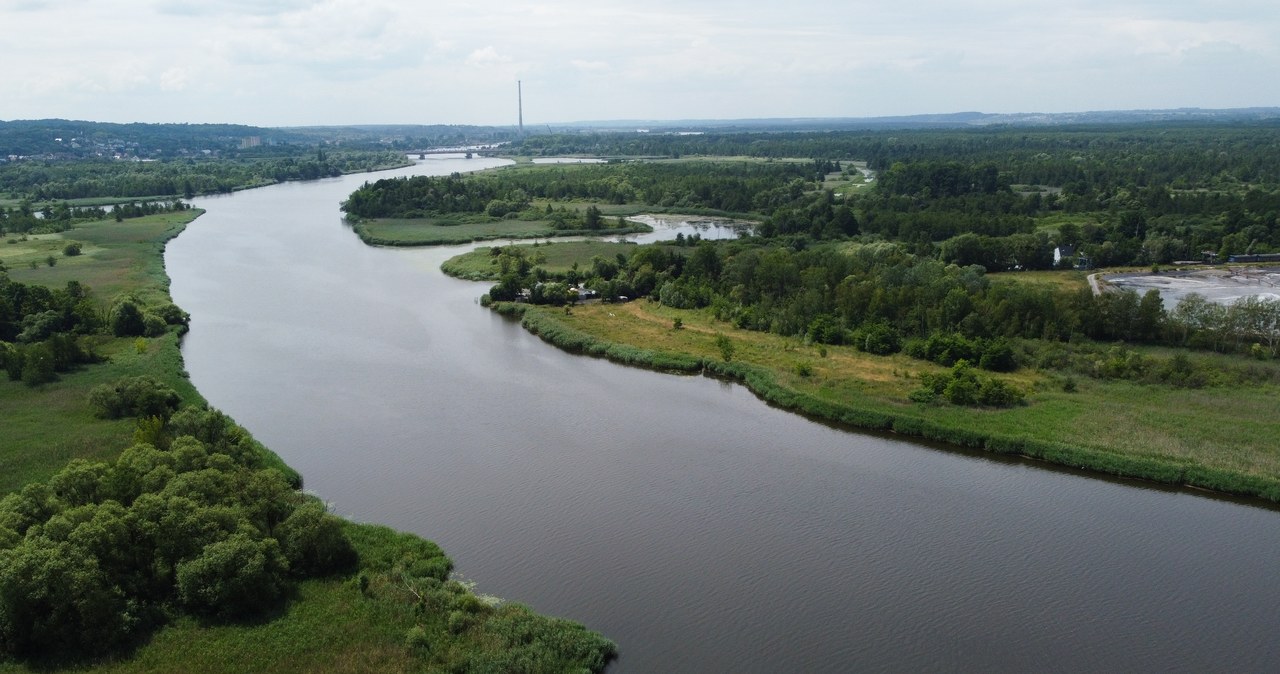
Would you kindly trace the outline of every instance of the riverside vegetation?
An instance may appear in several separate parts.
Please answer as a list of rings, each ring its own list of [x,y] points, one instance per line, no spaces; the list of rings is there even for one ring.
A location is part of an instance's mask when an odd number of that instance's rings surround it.
[[[459,179],[458,194],[532,206],[545,211],[561,203],[603,207],[716,209],[758,219],[757,236],[731,242],[675,242],[564,254],[557,245],[489,247],[445,263],[450,273],[496,281],[484,300],[562,348],[660,369],[717,374],[741,380],[768,401],[824,419],[1040,459],[1099,472],[1280,500],[1280,448],[1276,447],[1280,302],[1255,297],[1225,308],[1194,297],[1167,311],[1157,293],[1091,292],[1073,265],[1089,259],[1096,264],[1161,265],[1212,250],[1217,256],[1280,251],[1280,166],[1268,148],[1280,139],[1275,124],[1250,125],[824,134],[715,135],[643,139],[651,154],[686,155],[676,160],[533,168]],[[687,157],[694,147],[708,152],[724,142],[737,153],[773,157],[800,144],[822,160],[786,163]],[[851,170],[850,148],[864,149],[878,173],[871,187],[824,189]],[[390,210],[416,203],[414,194],[373,187],[359,197]],[[618,150],[635,136],[622,134],[575,138],[579,149]],[[633,303],[573,305],[582,289],[604,298],[647,298]],[[513,152],[537,151],[543,137],[513,144]]]
[[[178,346],[188,317],[169,300],[162,246],[201,212],[169,204],[167,208],[120,210],[120,218],[72,210],[67,218],[5,231],[0,276],[0,412],[5,419],[0,461],[0,671],[351,671],[600,672],[615,651],[612,643],[577,624],[538,615],[526,607],[483,595],[451,575],[452,563],[437,546],[418,537],[335,517],[317,497],[301,492],[301,477],[226,416],[209,407],[186,378]]]

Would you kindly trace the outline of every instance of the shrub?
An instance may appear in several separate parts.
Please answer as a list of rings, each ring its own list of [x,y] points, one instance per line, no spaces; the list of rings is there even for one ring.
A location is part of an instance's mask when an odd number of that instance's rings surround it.
[[[985,370],[1001,372],[1011,372],[1017,369],[1017,363],[1011,346],[1006,339],[998,339],[990,341],[983,350],[978,366]]]
[[[853,340],[854,347],[865,352],[880,355],[889,355],[898,352],[902,347],[900,333],[885,322],[874,322],[865,324],[854,331]]]
[[[128,615],[128,605],[121,589],[110,581],[100,568],[96,559],[69,545],[38,536],[27,540],[16,548],[0,552],[0,652],[10,655],[27,655],[73,651],[92,654],[105,652],[121,642],[133,622]]]
[[[82,245],[77,242],[69,242],[63,249],[63,255],[69,257],[81,255],[82,250]]]
[[[148,312],[144,314],[143,323],[144,324],[143,335],[147,337],[156,337],[164,334],[167,326],[166,321],[162,318],[154,314]]]
[[[146,331],[146,327],[143,313],[137,303],[129,299],[118,301],[111,310],[109,320],[113,334],[118,337],[135,336],[142,336]]]
[[[726,362],[732,361],[735,351],[735,347],[730,339],[724,335],[717,335],[716,340],[716,345],[721,355],[722,359]]]
[[[342,523],[338,518],[328,513],[323,504],[316,499],[310,499],[295,509],[277,529],[276,535],[293,574],[307,576],[321,576],[350,569],[356,561],[356,552],[344,533]]]
[[[170,302],[166,302],[155,307],[148,312],[161,318],[167,325],[185,325],[189,324],[190,317],[188,313],[184,311],[176,305]]]
[[[178,408],[181,399],[174,389],[148,376],[139,376],[119,380],[113,384],[101,384],[91,390],[89,396],[89,404],[97,417],[110,419],[117,419],[125,416],[169,418]]]
[[[271,607],[282,597],[287,585],[285,576],[288,566],[276,540],[272,539],[255,540],[243,533],[236,533],[224,540],[207,545],[199,556],[178,565],[176,574],[179,599],[183,606],[194,613],[221,619],[228,619],[256,615]]]

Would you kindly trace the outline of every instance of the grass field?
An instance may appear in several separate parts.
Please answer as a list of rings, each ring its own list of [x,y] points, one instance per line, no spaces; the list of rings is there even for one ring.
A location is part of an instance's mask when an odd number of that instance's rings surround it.
[[[186,403],[198,404],[204,401],[185,376],[176,332],[162,336],[138,341],[134,338],[94,337],[97,350],[107,361],[62,374],[58,381],[33,388],[0,376],[0,418],[4,418],[4,433],[0,434],[0,494],[13,490],[31,481],[46,479],[73,458],[104,460],[114,457],[132,442],[133,422],[94,419],[87,403],[88,392],[95,386],[129,376],[148,375],[176,389]],[[30,236],[13,244],[0,244],[12,280],[58,288],[75,279],[88,286],[104,311],[119,293],[134,292],[151,304],[168,300],[168,282],[161,255],[164,243],[202,212],[196,210],[151,216],[117,223],[113,220],[89,223],[60,234]],[[61,250],[70,239],[85,244],[81,256],[63,257]],[[42,260],[53,254],[58,263],[50,268]],[[33,270],[26,261],[39,262]]]
[[[68,280],[76,280],[90,287],[99,300],[107,301],[124,292],[137,292],[144,301],[168,299],[168,281],[163,268],[162,252],[165,242],[180,233],[186,224],[203,212],[198,210],[160,214],[117,222],[112,219],[82,224],[63,233],[28,235],[24,241],[11,235],[0,246],[0,258],[9,268],[9,276],[16,281],[61,288]],[[64,256],[62,251],[69,242],[82,243],[82,254],[72,257]],[[56,260],[55,266],[49,267],[46,259],[51,256]]]
[[[541,256],[537,265],[553,275],[569,273],[575,263],[584,271],[590,268],[593,258],[598,256],[613,261],[618,254],[629,255],[636,250],[636,244],[594,240],[583,240],[536,245],[530,244],[516,244],[531,259]],[[499,275],[498,258],[491,254],[494,247],[480,247],[473,251],[451,258],[442,265],[442,270],[451,276],[473,280],[497,280]]]
[[[369,219],[355,224],[354,229],[363,241],[372,245],[397,246],[447,245],[489,240],[542,238],[576,236],[607,236],[628,233],[650,231],[647,226],[631,223],[628,227],[597,230],[557,230],[548,221],[504,220],[490,220],[481,218],[455,219],[428,219]]]
[[[1057,290],[1076,291],[1089,287],[1087,279],[1089,272],[1077,270],[1055,270],[1051,271],[1022,271],[991,273],[987,274],[987,278],[994,283],[1007,282],[1049,286]]]
[[[623,305],[576,306],[567,316],[561,309],[529,308],[544,318],[605,342],[653,352],[685,354],[708,361],[722,360],[716,337],[725,336],[733,345],[733,362],[765,369],[779,388],[818,401],[814,407],[838,411],[849,409],[897,419],[917,419],[942,429],[1065,445],[1098,455],[1143,461],[1150,459],[1179,470],[1204,469],[1247,479],[1280,480],[1280,386],[1267,384],[1188,389],[1089,379],[1079,380],[1076,392],[1065,393],[1055,376],[1030,369],[1002,376],[1028,394],[1029,405],[1007,409],[986,409],[910,402],[906,395],[917,387],[919,374],[942,371],[941,367],[901,355],[883,357],[861,353],[849,347],[807,345],[797,339],[735,329],[702,311],[677,311],[646,300]],[[681,330],[672,328],[677,316],[682,322]],[[1202,356],[1212,361],[1222,356]]]

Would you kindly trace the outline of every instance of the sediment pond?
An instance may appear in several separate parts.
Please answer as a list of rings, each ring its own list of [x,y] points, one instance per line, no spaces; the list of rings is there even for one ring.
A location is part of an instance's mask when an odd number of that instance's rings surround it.
[[[283,457],[340,514],[419,533],[440,543],[479,590],[585,623],[617,641],[622,655],[609,672],[1076,671],[1273,671],[1280,658],[1280,585],[1273,576],[1280,550],[1280,511],[1210,496],[1100,479],[1032,463],[940,449],[887,437],[838,430],[768,407],[737,385],[699,377],[663,375],[560,352],[476,304],[486,286],[444,277],[438,264],[466,247],[406,250],[365,247],[341,221],[337,206],[368,174],[195,199],[207,212],[167,247],[174,299],[193,316],[183,349],[187,367],[200,391]],[[498,159],[431,158],[397,174],[445,174],[500,164]]]

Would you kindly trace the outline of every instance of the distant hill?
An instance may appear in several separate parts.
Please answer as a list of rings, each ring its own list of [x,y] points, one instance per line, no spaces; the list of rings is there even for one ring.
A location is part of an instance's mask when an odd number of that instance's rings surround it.
[[[1253,108],[1219,109],[1188,108],[1153,110],[1098,111],[1055,113],[987,113],[973,111],[951,113],[852,118],[793,118],[714,120],[629,120],[587,121],[541,125],[560,131],[575,129],[613,130],[700,131],[750,130],[761,131],[820,131],[824,130],[958,128],[1002,125],[1011,126],[1056,126],[1090,124],[1128,124],[1173,121],[1210,122],[1252,121],[1280,119],[1280,107],[1257,107]]]
[[[0,121],[0,163],[11,157],[67,159],[89,157],[120,158],[174,158],[232,153],[274,154],[295,152],[282,146],[342,145],[353,148],[416,150],[432,147],[500,142],[514,139],[518,135],[515,126],[428,125],[396,124],[267,128],[232,124],[126,124],[57,119]],[[1161,110],[1093,111],[1062,113],[1000,113],[966,112],[855,118],[793,118],[717,120],[608,120],[526,125],[529,134],[583,131],[650,131],[666,133],[727,132],[731,131],[778,132],[861,130],[976,128],[999,126],[1049,126],[1158,123],[1163,122],[1222,123],[1280,120],[1280,106],[1230,109],[1185,108]]]
[[[69,157],[99,156],[106,157],[121,156],[150,158],[195,155],[249,146],[281,144],[301,140],[287,131],[232,124],[153,124],[133,123],[125,124],[56,119],[0,121],[0,160],[10,155]]]
[[[340,145],[357,149],[416,149],[447,144],[499,142],[516,136],[514,127],[463,126],[455,125],[377,125],[271,128],[229,124],[123,124],[74,120],[46,119],[34,120],[0,121],[0,163],[12,156],[52,159],[100,158],[132,158],[157,159],[222,155],[232,152],[260,155],[296,152],[296,146]]]

